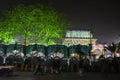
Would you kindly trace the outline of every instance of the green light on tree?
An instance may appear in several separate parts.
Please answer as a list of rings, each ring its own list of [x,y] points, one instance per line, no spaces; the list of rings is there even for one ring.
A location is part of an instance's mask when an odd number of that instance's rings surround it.
[[[13,29],[8,26],[6,26],[6,22],[0,22],[0,41],[4,43],[2,44],[8,44],[10,42],[14,42],[14,38],[12,30]]]
[[[9,10],[4,13],[4,17],[3,21],[6,22],[6,27],[10,27],[5,29],[7,30],[2,30],[5,31],[4,36],[6,33],[6,36],[4,40],[4,42],[8,39],[6,38],[13,39],[15,38],[13,37],[22,38],[24,43],[25,44],[29,44],[31,42],[43,44],[52,44],[56,43],[57,40],[62,40],[62,37],[66,29],[66,23],[67,25],[65,18],[61,14],[51,7],[42,5],[32,6],[34,5],[26,5],[28,6],[23,5],[19,5],[14,8]],[[4,27],[4,23],[2,23],[1,26],[3,26],[2,28]],[[1,39],[3,39],[2,35],[1,34]],[[11,42],[10,40],[9,42]]]

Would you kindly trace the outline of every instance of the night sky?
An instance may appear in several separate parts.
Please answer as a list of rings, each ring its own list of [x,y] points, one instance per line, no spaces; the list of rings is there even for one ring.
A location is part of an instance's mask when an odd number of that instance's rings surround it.
[[[4,10],[14,5],[16,5],[20,3],[29,4],[42,3],[50,3],[55,9],[64,14],[65,14],[67,20],[68,19],[71,23],[72,30],[73,29],[91,29],[94,35],[94,38],[98,39],[98,43],[104,43],[119,42],[120,40],[118,40],[120,35],[120,4],[118,0],[86,0],[1,0],[0,5],[0,11]]]

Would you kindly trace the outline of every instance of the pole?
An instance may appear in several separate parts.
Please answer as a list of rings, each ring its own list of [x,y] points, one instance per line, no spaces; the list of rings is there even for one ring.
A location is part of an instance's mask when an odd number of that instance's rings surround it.
[[[90,57],[91,59],[91,55],[92,45],[92,40],[91,42],[92,34],[90,30]]]
[[[90,42],[89,47],[89,51],[90,63],[90,67],[92,64],[91,56],[92,44],[92,40],[91,42],[92,34],[90,29]]]

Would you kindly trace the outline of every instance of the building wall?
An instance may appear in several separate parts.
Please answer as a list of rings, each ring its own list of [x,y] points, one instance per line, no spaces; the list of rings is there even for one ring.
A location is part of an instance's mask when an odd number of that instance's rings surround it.
[[[97,40],[98,39],[81,39],[69,38],[64,38],[63,43],[61,44],[69,46],[72,45],[79,45],[77,44],[85,45],[89,45],[90,44],[95,45]]]
[[[79,45],[77,44],[85,45],[89,45],[90,44],[95,45],[97,40],[98,39],[94,39],[93,37],[93,33],[89,30],[68,30],[66,33],[65,38],[63,40],[62,44],[65,45],[69,46],[72,45]]]

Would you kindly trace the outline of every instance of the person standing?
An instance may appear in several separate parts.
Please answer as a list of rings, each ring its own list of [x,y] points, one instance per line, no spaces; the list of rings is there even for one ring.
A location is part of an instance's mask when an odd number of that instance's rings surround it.
[[[79,73],[80,77],[83,77],[83,73],[84,69],[83,64],[83,59],[80,59],[79,64],[80,70],[79,68]]]
[[[40,59],[38,59],[37,66],[35,70],[34,75],[37,75],[39,73],[43,74],[44,72],[44,60]]]
[[[57,57],[53,59],[53,72],[56,73],[60,73],[60,59]]]

